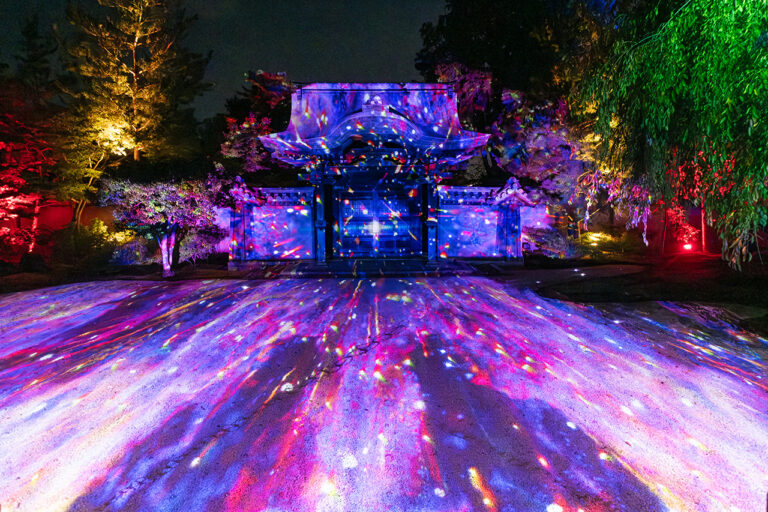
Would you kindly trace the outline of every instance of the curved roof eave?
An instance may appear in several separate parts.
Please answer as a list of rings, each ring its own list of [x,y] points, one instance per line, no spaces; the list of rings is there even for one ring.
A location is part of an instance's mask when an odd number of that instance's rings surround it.
[[[441,164],[453,163],[467,159],[473,151],[486,143],[490,135],[464,130],[459,123],[455,94],[447,84],[311,84],[296,91],[292,97],[292,111],[290,123],[285,131],[258,137],[275,158],[294,165],[306,165],[320,160],[339,161],[351,139],[364,140],[378,150],[395,139],[412,159]]]

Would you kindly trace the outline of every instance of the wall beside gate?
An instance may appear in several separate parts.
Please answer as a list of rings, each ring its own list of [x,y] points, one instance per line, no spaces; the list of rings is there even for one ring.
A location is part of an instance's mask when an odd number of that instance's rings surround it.
[[[494,204],[494,193],[496,189],[488,187],[472,187],[438,186],[437,246],[439,258],[522,258],[520,219],[520,211],[518,207],[508,204]]]
[[[317,237],[321,237],[320,244],[324,244],[323,230],[317,228],[321,223],[314,213],[315,191],[312,187],[298,188],[264,188],[252,189],[247,197],[241,197],[231,215],[230,259],[237,261],[303,259],[316,259],[318,243]],[[509,204],[494,204],[495,188],[440,186],[436,190],[437,208],[436,223],[432,215],[426,222],[427,228],[436,224],[436,235],[430,235],[425,243],[431,247],[428,253],[443,258],[522,258],[520,208]],[[424,237],[424,230],[402,229],[402,237]],[[399,227],[397,235],[401,235]]]
[[[313,187],[302,188],[264,188],[254,189],[251,197],[238,202],[231,218],[230,258],[239,261],[256,260],[315,259],[312,202]]]

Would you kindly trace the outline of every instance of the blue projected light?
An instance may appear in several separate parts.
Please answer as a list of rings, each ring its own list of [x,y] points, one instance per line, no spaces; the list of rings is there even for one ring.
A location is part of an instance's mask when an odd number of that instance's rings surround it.
[[[339,191],[337,195],[337,221],[334,226],[334,241],[339,257],[376,257],[381,255],[403,257],[422,255],[421,231],[422,232],[421,206],[416,188],[410,191],[391,189],[380,191],[376,190],[355,192]]]
[[[260,137],[262,142],[276,158],[292,165],[306,166],[322,162],[326,165],[347,167],[400,166],[451,165],[465,160],[488,141],[489,135],[467,131],[462,128],[458,116],[455,94],[448,84],[326,84],[318,83],[303,87],[292,94],[292,111],[290,123],[285,131]]]
[[[435,260],[439,257],[520,257],[519,214],[513,206],[494,201],[494,189],[467,187],[448,187],[437,196],[436,185],[448,175],[446,167],[465,161],[486,144],[490,135],[468,131],[460,126],[455,93],[449,84],[317,84],[308,85],[293,93],[291,121],[285,131],[259,137],[275,159],[303,168],[302,176],[314,188],[298,189],[256,189],[242,197],[238,220],[233,220],[232,260],[315,258],[322,263],[329,258],[415,258]],[[263,192],[281,198],[266,204],[260,196]],[[297,206],[304,218],[295,216]],[[292,193],[302,200],[288,198]]]
[[[439,206],[438,215],[438,246],[440,258],[458,257],[471,258],[494,257],[515,257],[520,255],[520,219],[519,210],[505,203],[497,203],[494,199],[495,189],[484,187],[460,187],[438,186]]]
[[[238,194],[239,209],[232,215],[232,235],[230,243],[230,251],[232,259],[253,260],[312,259],[315,255],[314,249],[311,196],[312,188],[261,188],[253,190],[254,194]]]

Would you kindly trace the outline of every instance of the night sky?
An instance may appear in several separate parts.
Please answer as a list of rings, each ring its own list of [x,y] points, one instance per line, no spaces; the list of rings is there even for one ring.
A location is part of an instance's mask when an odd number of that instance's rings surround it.
[[[197,101],[197,117],[203,119],[223,110],[225,100],[242,86],[244,73],[249,70],[286,71],[290,80],[301,82],[337,81],[342,82],[400,82],[421,80],[414,66],[415,53],[422,47],[418,28],[426,21],[434,21],[444,10],[445,0],[186,0],[187,10],[199,16],[186,42],[187,47],[199,52],[213,51],[213,58],[208,67],[207,79],[215,84],[215,88]],[[43,27],[55,21],[62,22],[66,0],[3,0],[0,4],[0,60],[10,62],[18,47],[19,28],[26,16],[38,11]]]

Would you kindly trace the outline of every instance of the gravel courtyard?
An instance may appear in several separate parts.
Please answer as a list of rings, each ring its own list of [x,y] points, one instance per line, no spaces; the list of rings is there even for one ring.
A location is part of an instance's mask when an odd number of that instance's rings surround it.
[[[738,329],[727,311],[712,306],[662,302],[587,306],[541,297],[530,289],[483,277],[433,278],[226,280],[172,282],[114,281],[84,283],[0,296],[0,508],[4,511],[128,510],[411,511],[451,510],[528,511],[764,511],[768,486],[768,340]]]

